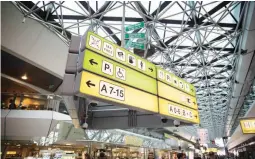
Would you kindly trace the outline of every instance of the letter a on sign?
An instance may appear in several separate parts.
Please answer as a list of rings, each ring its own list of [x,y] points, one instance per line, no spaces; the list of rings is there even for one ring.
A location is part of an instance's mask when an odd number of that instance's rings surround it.
[[[107,92],[107,90],[105,85],[103,85],[101,89],[101,92],[105,91],[106,94]]]

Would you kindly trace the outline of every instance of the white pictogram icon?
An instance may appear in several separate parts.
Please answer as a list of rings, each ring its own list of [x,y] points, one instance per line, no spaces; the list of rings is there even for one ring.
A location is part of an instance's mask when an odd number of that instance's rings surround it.
[[[125,77],[126,74],[124,73],[126,73],[124,68],[123,68],[116,66],[116,72],[115,70],[116,74],[116,77],[122,80],[123,80],[127,79]]]
[[[136,66],[136,61],[135,57],[129,54],[128,55],[128,63],[133,66]]]
[[[92,35],[90,35],[89,41],[89,45],[94,48],[98,50],[101,50],[101,40],[98,38]]]
[[[141,61],[143,60],[138,59],[138,68],[144,71],[145,71],[146,68],[145,63],[146,62]]]
[[[106,42],[104,42],[103,47],[103,52],[111,56],[113,56],[113,51],[114,53],[113,46],[112,45]]]
[[[113,75],[113,64],[110,63],[106,61],[103,61],[102,66],[102,72],[103,72],[109,75]]]
[[[125,58],[126,55],[125,52],[121,50],[118,48],[116,50],[116,58],[122,61],[125,61],[126,56]]]

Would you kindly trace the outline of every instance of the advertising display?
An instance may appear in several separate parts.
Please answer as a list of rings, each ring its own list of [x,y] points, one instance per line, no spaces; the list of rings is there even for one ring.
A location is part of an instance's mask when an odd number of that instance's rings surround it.
[[[247,119],[242,119],[240,120],[240,124],[243,134],[255,134],[255,118],[245,118]]]

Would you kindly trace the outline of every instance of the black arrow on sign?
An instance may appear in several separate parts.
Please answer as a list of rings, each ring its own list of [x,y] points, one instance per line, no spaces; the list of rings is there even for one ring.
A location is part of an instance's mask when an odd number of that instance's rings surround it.
[[[192,92],[195,92],[193,91],[195,90],[191,89]]]
[[[152,72],[153,72],[153,69],[151,68],[148,69]]]
[[[195,104],[196,104],[196,102],[192,102]]]
[[[95,59],[90,59],[89,61],[91,65],[95,64],[98,65],[98,63],[93,60]]]
[[[88,87],[93,86],[95,86],[95,84],[91,83],[90,79],[89,81],[86,82],[86,83]]]
[[[197,115],[194,116],[197,118]]]

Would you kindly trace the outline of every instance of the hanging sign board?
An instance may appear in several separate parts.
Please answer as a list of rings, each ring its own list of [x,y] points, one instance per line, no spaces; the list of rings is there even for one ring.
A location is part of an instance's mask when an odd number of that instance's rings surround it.
[[[85,42],[85,47],[104,56],[122,64],[126,66],[136,70],[144,74],[153,78],[156,78],[156,69],[155,65],[148,61],[142,58],[123,48],[102,37],[101,37],[96,34],[92,32],[87,32]]]
[[[172,87],[159,81],[158,82],[158,96],[172,101],[194,109],[196,109],[198,108],[196,100],[196,98],[179,90]]]
[[[146,110],[152,112],[158,113],[158,101],[157,96],[150,94],[122,84],[116,82],[94,74],[86,71],[81,71],[77,76],[75,83],[75,91],[77,95],[87,97],[104,102],[120,105],[126,106],[133,109],[144,110]]]
[[[162,82],[173,87],[182,91],[190,95],[195,96],[196,96],[196,92],[195,87],[191,84],[182,79],[171,73],[159,67],[157,67],[157,79]]]
[[[198,124],[199,122],[199,115],[197,110],[191,109],[178,104],[172,102],[159,97],[159,113],[168,117],[180,120],[181,121],[185,121],[183,122]]]
[[[243,134],[255,134],[255,118],[245,118],[247,119],[242,119],[240,120],[240,124]]]
[[[125,46],[126,44],[126,48],[130,47],[142,50],[146,49],[145,48],[145,43],[135,42],[131,42],[133,41],[130,40],[126,41],[126,42]]]
[[[133,33],[127,34],[127,32],[125,35],[125,39],[135,39],[136,38],[145,39],[145,33]]]
[[[125,29],[126,32],[138,29],[144,28],[145,26],[145,24],[143,20],[142,22],[141,22],[134,24],[126,26]]]
[[[143,91],[157,95],[157,92],[156,79],[150,77],[126,66],[109,59],[106,58],[99,54],[97,54],[87,49],[84,52],[84,54],[83,63],[79,64],[81,68],[81,69],[86,70],[105,77],[115,81],[118,82],[134,87]]]
[[[200,141],[199,140],[200,144],[205,144],[209,143],[209,137],[208,130],[206,129],[198,129],[197,131]]]

